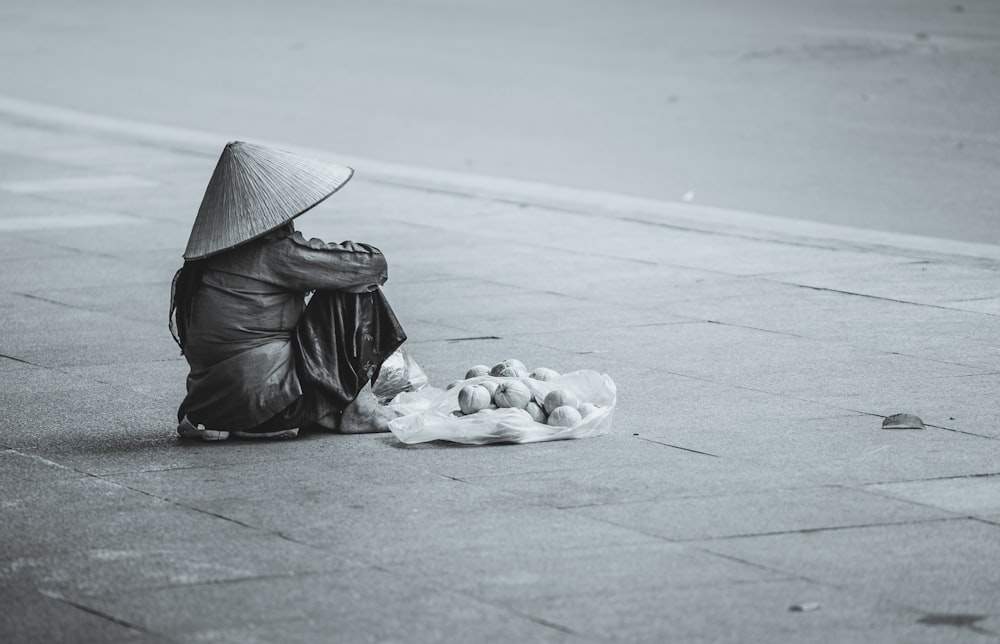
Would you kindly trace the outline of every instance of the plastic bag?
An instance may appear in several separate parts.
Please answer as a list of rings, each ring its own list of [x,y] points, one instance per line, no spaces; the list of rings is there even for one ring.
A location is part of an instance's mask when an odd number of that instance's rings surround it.
[[[508,408],[485,409],[469,415],[456,415],[459,409],[458,392],[465,384],[476,384],[485,380],[504,380],[496,377],[482,376],[468,379],[447,390],[429,386],[417,392],[400,393],[388,406],[403,415],[389,422],[390,431],[402,442],[409,444],[440,440],[473,445],[480,445],[505,442],[524,443],[593,437],[610,432],[617,395],[616,386],[608,375],[586,370],[561,375],[549,381],[522,379],[531,387],[534,400],[541,401],[549,391],[557,387],[571,390],[580,400],[593,402],[601,407],[571,427],[558,427],[535,422],[525,410]]]
[[[378,376],[372,388],[374,394],[380,403],[386,404],[402,392],[414,392],[419,391],[428,386],[429,382],[427,375],[407,351],[398,349],[383,362]]]

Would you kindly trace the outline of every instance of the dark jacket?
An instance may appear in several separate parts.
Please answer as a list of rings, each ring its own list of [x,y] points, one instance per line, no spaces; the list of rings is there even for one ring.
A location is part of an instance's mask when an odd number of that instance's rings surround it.
[[[185,398],[177,414],[217,430],[236,430],[254,427],[283,410],[303,393],[296,371],[293,339],[295,328],[305,306],[305,294],[315,290],[366,292],[378,289],[387,279],[387,264],[381,252],[372,246],[346,241],[340,244],[305,239],[299,232],[272,235],[204,260],[201,284],[195,291],[185,321],[183,350],[190,367]]]

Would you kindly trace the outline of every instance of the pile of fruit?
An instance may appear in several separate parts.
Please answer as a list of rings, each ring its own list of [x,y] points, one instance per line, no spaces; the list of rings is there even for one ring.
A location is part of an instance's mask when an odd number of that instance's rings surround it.
[[[601,406],[580,399],[574,392],[553,382],[551,386],[538,386],[540,382],[556,381],[561,374],[543,366],[529,372],[522,361],[515,359],[506,359],[492,366],[476,365],[468,370],[463,380],[456,380],[449,385],[448,389],[457,388],[459,409],[454,412],[457,416],[472,415],[486,410],[507,408],[523,410],[537,423],[560,427],[572,427],[588,416],[601,410]]]

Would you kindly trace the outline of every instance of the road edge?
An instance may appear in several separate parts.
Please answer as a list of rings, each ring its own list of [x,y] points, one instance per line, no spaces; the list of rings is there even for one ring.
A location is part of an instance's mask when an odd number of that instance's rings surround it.
[[[1000,245],[930,237],[785,218],[766,214],[683,202],[668,201],[519,180],[394,163],[341,154],[327,150],[216,132],[210,132],[99,115],[0,95],[0,114],[23,122],[105,135],[213,156],[230,140],[245,140],[352,167],[358,171],[357,179],[478,198],[575,211],[598,216],[634,220],[681,229],[838,249],[873,250],[893,254],[939,255],[1000,261]]]

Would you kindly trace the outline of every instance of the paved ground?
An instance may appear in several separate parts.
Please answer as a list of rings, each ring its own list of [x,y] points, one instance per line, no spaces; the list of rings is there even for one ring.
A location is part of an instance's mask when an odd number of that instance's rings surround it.
[[[727,642],[982,642],[1000,639],[1000,425],[995,397],[1000,379],[1000,249],[793,223],[726,212],[360,163],[358,177],[335,198],[300,221],[308,234],[374,242],[391,258],[388,294],[410,336],[408,347],[437,385],[459,376],[470,364],[517,356],[532,366],[604,371],[621,391],[612,434],[589,440],[496,447],[404,446],[391,436],[314,436],[280,444],[187,444],[172,435],[186,368],[166,329],[168,287],[223,138],[36,111],[32,118],[6,104],[0,112],[0,460],[0,600],[0,640],[12,642]],[[902,411],[919,414],[929,426],[923,430],[882,430],[883,416]]]

